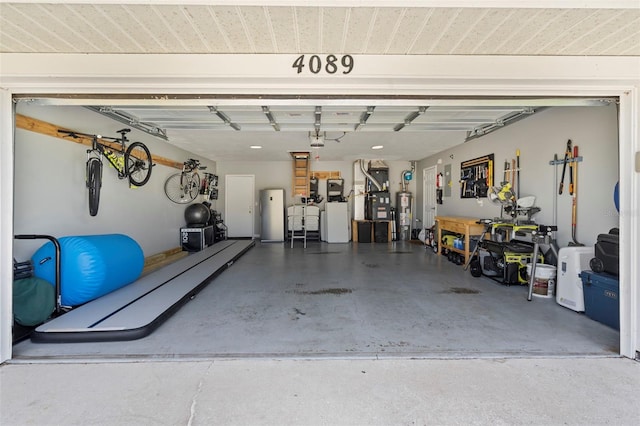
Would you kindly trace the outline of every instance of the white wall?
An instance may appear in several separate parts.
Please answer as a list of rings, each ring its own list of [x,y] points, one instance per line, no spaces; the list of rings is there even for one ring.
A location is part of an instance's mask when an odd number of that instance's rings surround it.
[[[516,158],[516,149],[520,149],[520,164],[521,196],[536,195],[536,206],[543,209],[533,217],[538,224],[553,225],[553,204],[558,188],[554,181],[554,167],[549,164],[556,153],[562,160],[568,138],[579,147],[579,154],[584,160],[578,164],[577,195],[578,211],[577,240],[586,245],[593,245],[598,235],[618,225],[619,216],[613,201],[613,188],[618,179],[618,141],[616,105],[601,107],[558,107],[547,109],[514,124],[421,161],[417,170],[436,165],[440,158],[443,163],[438,165],[438,172],[442,172],[445,164],[452,164],[452,197],[443,197],[443,204],[437,207],[437,215],[468,216],[482,218],[491,218],[500,216],[500,207],[485,199],[481,200],[460,198],[459,176],[461,162],[492,153],[495,155],[495,186],[503,179],[504,162]],[[560,247],[567,245],[571,239],[571,215],[572,199],[568,193],[569,171],[567,166],[563,195],[558,196],[557,239]],[[562,172],[562,166],[557,166],[558,182]],[[421,193],[422,180],[418,179]]]
[[[130,190],[127,179],[119,180],[115,171],[106,163],[104,167],[99,212],[95,217],[89,216],[87,191],[85,183],[86,146],[18,128],[15,137],[15,161],[14,234],[46,234],[58,237],[72,235],[87,235],[111,233],[127,234],[140,244],[146,257],[179,246],[179,228],[184,225],[184,206],[173,203],[164,195],[164,183],[166,178],[179,170],[158,164],[153,168],[150,181],[142,187]],[[127,126],[82,107],[40,106],[18,103],[17,113],[85,133],[94,133],[106,136],[117,136],[115,131]],[[168,144],[162,140],[133,129],[129,136],[132,141],[141,141],[147,145],[153,155],[157,155],[181,162],[194,155]],[[15,240],[14,245],[14,258],[21,260],[27,260],[36,249],[46,241]],[[207,171],[215,172],[215,162],[195,156],[208,166]]]

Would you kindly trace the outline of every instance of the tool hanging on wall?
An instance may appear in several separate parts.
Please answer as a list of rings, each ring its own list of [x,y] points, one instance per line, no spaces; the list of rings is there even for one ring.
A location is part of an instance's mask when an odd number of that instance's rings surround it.
[[[508,161],[508,160],[505,159],[503,176],[503,180],[502,185],[504,185],[507,183],[509,183],[509,175],[510,165]]]
[[[552,225],[557,227],[557,208],[558,194],[555,190],[558,184],[558,172],[557,168],[558,160],[558,155],[554,154],[553,162],[551,163],[554,167],[554,182],[553,189],[554,193],[553,204],[553,221]]]
[[[574,192],[574,165],[573,158],[574,160],[574,155],[572,152],[569,157],[569,195],[573,196]],[[574,146],[574,150],[575,152],[575,148]]]
[[[516,162],[517,176],[517,180],[516,199],[518,199],[519,198],[521,194],[520,189],[520,151],[518,148],[516,151]]]
[[[493,186],[493,161],[491,160],[490,159],[487,166],[487,170],[486,183],[488,188],[491,188],[489,187]]]
[[[564,182],[566,171],[567,164],[572,153],[571,151],[572,141],[569,139],[566,146],[565,154],[563,162],[563,167],[561,179],[558,192],[559,195],[562,195],[563,192]]]
[[[511,163],[511,177],[510,181],[513,189],[514,188],[515,189],[516,184],[515,180],[516,172],[516,166],[515,159],[512,158]]]
[[[578,189],[577,184],[577,179],[578,175],[577,171],[578,167],[578,163],[576,160],[578,157],[578,147],[574,145],[573,150],[572,162],[570,170],[571,172],[571,176],[570,187],[569,191],[572,196],[572,242],[568,245],[575,246],[583,246],[583,244],[579,243],[576,236],[577,228],[577,193]]]
[[[569,243],[570,246],[584,246],[577,241],[577,196],[578,186],[577,182],[578,178],[578,163],[582,161],[582,157],[578,156],[578,146],[572,147],[572,141],[568,140],[567,145],[567,149],[563,160],[559,160],[557,154],[554,154],[554,159],[548,163],[554,167],[554,185],[557,185],[557,166],[562,164],[563,168],[559,189],[554,198],[554,227],[557,220],[558,199],[558,195],[562,195],[564,181],[566,174],[567,165],[569,165],[570,172],[569,181],[569,192],[572,198],[571,215],[572,215],[571,224],[571,240]]]

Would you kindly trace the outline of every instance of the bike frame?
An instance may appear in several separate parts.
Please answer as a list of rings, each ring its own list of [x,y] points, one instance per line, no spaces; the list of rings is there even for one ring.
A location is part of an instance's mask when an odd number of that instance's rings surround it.
[[[104,137],[99,135],[63,130],[59,130],[59,132],[65,133],[74,138],[80,137],[90,138],[92,142],[91,148],[87,150],[87,162],[91,157],[91,153],[95,154],[97,158],[105,157],[111,165],[117,170],[119,179],[122,179],[128,176],[128,170],[126,170],[126,164],[119,164],[113,157],[115,156],[108,155],[107,151],[114,152],[116,157],[120,158],[124,157],[126,150],[126,143],[128,139],[123,133],[121,138],[116,138]],[[107,139],[112,140],[114,145],[118,144],[119,146],[108,145],[100,142],[100,139]]]
[[[128,140],[124,134],[122,138],[107,138],[113,140],[114,144],[119,144],[119,147],[115,147],[111,145],[104,144],[100,142],[98,137],[93,137],[93,145],[91,151],[97,152],[99,156],[106,158],[109,163],[114,167],[118,174],[118,178],[121,179],[128,177],[128,171],[126,168],[126,164],[124,160],[120,161],[124,157],[126,150],[126,143]],[[108,152],[112,152],[116,154],[109,156]]]
[[[198,175],[200,177],[198,170],[203,170],[207,166],[200,166],[199,161],[191,159],[183,164],[181,175],[181,186],[192,181],[194,175]]]

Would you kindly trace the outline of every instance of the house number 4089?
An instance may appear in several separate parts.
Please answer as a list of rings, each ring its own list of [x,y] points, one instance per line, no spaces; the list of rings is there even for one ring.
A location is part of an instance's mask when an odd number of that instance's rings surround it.
[[[307,61],[304,54],[297,57],[291,67],[297,69],[297,73],[299,74],[303,72],[305,67],[308,67],[308,71],[314,74],[317,74],[323,71],[329,74],[334,74],[340,71],[343,74],[348,74],[353,70],[354,64],[354,58],[350,55],[337,56],[333,54],[330,54],[323,58],[318,55],[313,55],[309,56]]]

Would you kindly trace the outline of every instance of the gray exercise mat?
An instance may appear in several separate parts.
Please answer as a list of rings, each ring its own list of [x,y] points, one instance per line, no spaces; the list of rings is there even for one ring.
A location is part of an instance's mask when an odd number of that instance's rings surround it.
[[[130,340],[148,335],[162,318],[200,289],[214,276],[232,263],[255,244],[252,240],[227,241],[217,243],[210,247],[181,259],[172,264],[151,273],[129,285],[79,307],[38,327],[31,338],[37,342],[55,342],[117,340]]]

